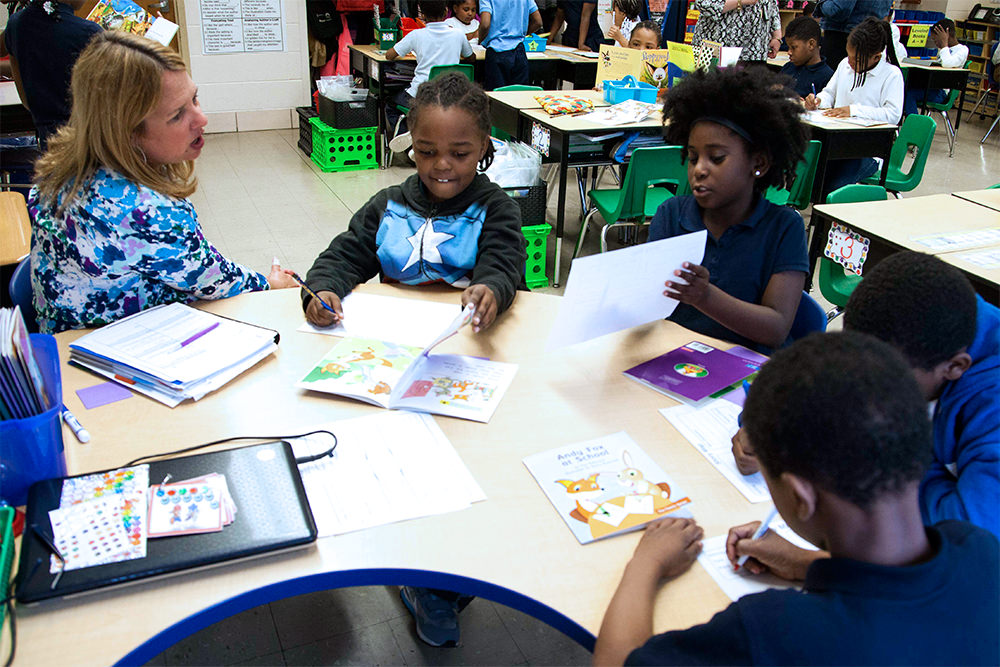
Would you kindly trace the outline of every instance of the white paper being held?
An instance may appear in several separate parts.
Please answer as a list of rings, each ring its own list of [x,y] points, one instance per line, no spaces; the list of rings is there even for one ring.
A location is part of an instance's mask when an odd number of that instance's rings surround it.
[[[707,232],[703,231],[656,241],[614,251],[575,259],[572,264],[566,289],[546,347],[551,350],[570,345],[667,317],[673,313],[679,301],[663,295],[665,280],[678,280],[672,273],[685,263],[700,264],[704,256]]]

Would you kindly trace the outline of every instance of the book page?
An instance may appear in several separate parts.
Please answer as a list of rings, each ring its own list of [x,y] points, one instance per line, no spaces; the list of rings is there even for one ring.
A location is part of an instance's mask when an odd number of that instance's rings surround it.
[[[329,350],[297,384],[297,388],[334,394],[358,399],[388,408],[390,395],[404,373],[420,354],[419,348],[399,345],[378,340],[358,338],[346,338]]]
[[[550,333],[546,349],[552,350],[667,317],[673,312],[678,302],[664,295],[664,281],[686,262],[699,264],[704,256],[707,231],[692,233],[591,256],[579,257],[572,262],[564,296],[561,300],[556,321]]]
[[[487,498],[451,444],[431,416],[401,412],[388,412],[360,418],[337,421],[322,426],[337,435],[337,446],[333,457],[327,457],[299,466],[304,486],[320,537],[345,533],[403,520],[461,510]],[[332,445],[332,439],[323,433],[291,441],[295,457],[322,453]]]
[[[391,408],[425,412],[473,420],[485,423],[489,421],[511,383],[517,370],[517,365],[480,359],[462,355],[435,354],[421,357],[396,387],[389,403]]]
[[[752,503],[771,501],[770,493],[760,472],[744,477],[737,467],[733,457],[731,439],[738,429],[737,417],[743,411],[740,406],[723,399],[716,399],[704,406],[698,408],[683,404],[668,408],[660,409],[660,413],[735,487]]]

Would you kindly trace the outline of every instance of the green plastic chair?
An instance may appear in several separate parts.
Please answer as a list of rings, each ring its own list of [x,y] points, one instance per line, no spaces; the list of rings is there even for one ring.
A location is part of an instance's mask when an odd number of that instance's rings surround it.
[[[826,257],[820,257],[819,278],[819,289],[824,298],[835,306],[827,315],[828,322],[838,316],[846,305],[852,292],[861,281],[861,276],[847,273],[841,265]],[[887,197],[886,189],[880,186],[855,184],[845,186],[830,193],[827,198],[827,203],[834,204],[876,201],[884,201]]]
[[[455,72],[466,76],[470,81],[474,81],[474,67],[470,64],[457,64],[453,65],[446,65],[432,66],[428,76],[428,81],[442,75],[451,72]],[[397,103],[395,107],[401,114],[397,121],[392,135],[392,139],[398,136],[400,127],[403,119],[410,111],[409,107]],[[390,165],[394,154],[392,150],[388,148],[388,141],[386,144],[386,166]]]
[[[789,189],[777,188],[773,186],[769,187],[765,194],[765,198],[770,202],[780,206],[788,205],[798,210],[803,210],[809,206],[822,143],[817,140],[813,140],[808,143],[802,160],[797,165],[793,182]]]
[[[584,219],[573,255],[574,259],[579,254],[590,220],[598,212],[606,220],[601,235],[601,252],[607,252],[606,232],[612,226],[630,225],[637,227],[654,214],[659,206],[674,195],[666,188],[656,186],[669,183],[678,184],[687,182],[686,166],[682,160],[683,150],[680,146],[638,148],[633,152],[626,171],[621,188],[607,189],[593,189],[588,193],[592,206]]]
[[[937,125],[932,117],[911,113],[904,121],[891,150],[885,189],[898,197],[900,192],[908,192],[919,186],[925,167]],[[911,145],[917,148],[916,156],[907,173],[901,170]],[[864,184],[879,185],[879,176],[876,174],[864,180]]]
[[[496,88],[494,92],[519,91],[541,91],[544,89],[539,86],[516,84]],[[507,132],[495,127],[491,127],[491,136],[508,142],[512,137]]]
[[[949,157],[953,157],[954,150],[956,142],[956,131],[950,119],[949,113],[953,108],[961,92],[961,89],[952,89],[947,99],[943,103],[925,102],[924,105],[928,111],[934,111],[940,113],[944,119],[946,126],[949,145]],[[964,66],[965,70],[969,68],[972,60],[967,60]]]
[[[1000,183],[998,183],[988,187],[987,189],[1000,189]]]

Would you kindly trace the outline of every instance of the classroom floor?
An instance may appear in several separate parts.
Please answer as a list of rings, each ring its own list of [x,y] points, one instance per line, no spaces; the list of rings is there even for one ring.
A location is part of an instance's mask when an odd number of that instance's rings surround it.
[[[460,664],[520,665],[589,665],[591,655],[560,633],[524,614],[484,599],[477,599],[461,614],[462,646],[450,649],[433,649],[414,637],[411,620],[394,587],[360,587],[304,595],[258,607],[218,623],[173,646],[148,664],[155,665],[304,665],[337,664],[441,665]],[[351,214],[381,188],[399,182],[415,171],[410,168],[323,174],[297,148],[298,130],[282,130],[231,134],[209,135],[197,168],[200,186],[192,198],[207,237],[228,257],[265,273],[276,255],[284,266],[303,274],[332,237],[347,228]],[[960,127],[954,158],[949,159],[946,136],[941,121],[920,187],[906,197],[983,188],[1000,181],[1000,133],[995,133],[985,145],[978,144],[989,123],[976,118]],[[564,277],[579,227],[580,202],[572,186],[568,192],[563,268]],[[598,252],[599,228],[595,224],[582,254]],[[548,255],[550,279],[555,247],[551,236]],[[554,220],[555,198],[550,196],[548,221]],[[562,293],[551,287],[541,292]]]

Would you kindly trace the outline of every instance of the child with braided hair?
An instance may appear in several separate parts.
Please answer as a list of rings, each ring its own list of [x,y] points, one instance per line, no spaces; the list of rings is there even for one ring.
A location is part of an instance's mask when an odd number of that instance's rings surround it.
[[[519,207],[507,194],[478,170],[485,170],[493,160],[488,100],[481,88],[460,74],[450,73],[421,84],[409,116],[417,172],[402,183],[379,191],[353,216],[346,231],[334,238],[312,265],[305,282],[334,313],[304,291],[302,299],[307,319],[317,326],[329,326],[344,317],[340,300],[358,285],[381,273],[382,279],[413,285],[445,283],[462,289],[461,305],[474,304],[476,308],[472,323],[475,332],[487,327],[514,301],[516,289],[524,282],[526,254]]]

